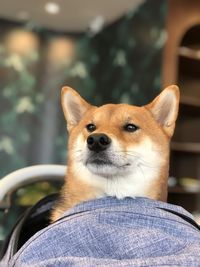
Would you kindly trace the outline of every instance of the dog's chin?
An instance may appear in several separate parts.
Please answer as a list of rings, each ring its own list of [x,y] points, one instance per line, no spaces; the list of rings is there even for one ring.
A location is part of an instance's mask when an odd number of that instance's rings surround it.
[[[115,165],[111,164],[105,164],[107,163],[102,164],[94,163],[89,163],[87,164],[86,165],[86,166],[91,173],[96,175],[101,176],[105,178],[109,178],[114,177],[117,173],[118,169]]]
[[[123,166],[119,166],[111,162],[109,162],[102,160],[94,160],[94,161],[86,163],[86,166],[91,173],[105,178],[110,178],[125,174],[126,170],[129,166],[128,164]]]

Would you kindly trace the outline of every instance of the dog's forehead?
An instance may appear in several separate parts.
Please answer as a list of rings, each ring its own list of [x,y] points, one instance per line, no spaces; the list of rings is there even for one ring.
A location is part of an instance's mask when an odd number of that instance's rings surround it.
[[[101,121],[105,119],[106,120],[119,119],[126,120],[137,119],[139,113],[141,117],[141,115],[142,109],[143,111],[142,107],[135,106],[126,104],[107,104],[102,106],[101,106],[94,110],[93,115],[92,113],[93,120],[97,120],[95,121],[101,120]]]

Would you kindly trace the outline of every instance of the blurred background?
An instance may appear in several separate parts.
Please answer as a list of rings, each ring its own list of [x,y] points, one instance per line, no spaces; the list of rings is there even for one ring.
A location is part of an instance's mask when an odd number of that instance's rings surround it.
[[[78,90],[80,94],[90,102],[97,105],[110,102],[118,103],[120,102],[141,105],[148,103],[166,86],[172,84],[178,84],[181,88],[181,96],[180,113],[175,134],[171,146],[171,161],[169,185],[169,202],[181,205],[198,216],[200,209],[200,80],[200,2],[196,0],[108,0],[87,0],[83,1],[79,0],[68,1],[60,0],[50,1],[0,0],[0,177],[20,168],[37,164],[66,164],[67,153],[66,149],[67,141],[66,124],[60,106],[60,90],[63,85],[68,85]],[[53,189],[48,183],[29,187],[15,194],[17,207],[30,205],[44,195],[57,190],[56,185]],[[4,220],[0,235],[5,235],[5,226],[14,221],[16,217],[15,213],[10,220]]]
[[[166,14],[166,1],[153,3],[152,1],[131,0],[123,1],[61,1],[52,2],[41,1],[36,5],[34,1],[0,1],[0,51],[0,73],[1,77],[0,90],[0,167],[0,177],[11,171],[27,165],[46,163],[66,163],[66,126],[60,106],[60,90],[63,85],[69,85],[79,91],[84,98],[96,105],[111,102],[129,102],[135,104],[144,104],[161,90],[161,55],[166,36],[164,21]]]

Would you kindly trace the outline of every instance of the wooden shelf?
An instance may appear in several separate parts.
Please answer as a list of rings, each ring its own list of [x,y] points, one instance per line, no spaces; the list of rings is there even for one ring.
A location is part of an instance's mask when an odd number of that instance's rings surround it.
[[[173,141],[171,144],[171,149],[174,151],[183,152],[196,153],[200,153],[200,143],[188,142],[177,142]]]
[[[188,96],[182,95],[180,101],[181,104],[187,105],[195,107],[200,108],[200,99],[192,97],[193,96]]]
[[[169,202],[183,207],[190,212],[200,211],[200,137],[200,25],[195,22],[194,18],[199,18],[200,1],[178,0],[170,0],[167,18],[167,28],[168,38],[166,44],[164,56],[163,84],[166,85],[176,83],[180,86],[181,95],[180,102],[180,108],[174,137],[171,143],[170,175],[176,179],[174,182],[176,186],[168,188],[169,194],[168,198]]]
[[[178,54],[181,56],[185,57],[189,59],[199,60],[200,62],[200,50],[189,48],[190,47],[181,46],[180,48],[179,46]]]
[[[188,190],[185,188],[181,186],[175,186],[173,187],[168,187],[168,192],[171,194],[200,194],[200,192],[197,188],[197,190]]]

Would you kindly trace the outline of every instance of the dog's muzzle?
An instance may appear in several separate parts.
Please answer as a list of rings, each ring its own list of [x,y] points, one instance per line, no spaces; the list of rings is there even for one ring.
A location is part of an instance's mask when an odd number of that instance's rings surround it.
[[[89,150],[96,152],[100,152],[105,150],[109,147],[111,143],[111,139],[105,134],[101,133],[97,133],[95,134],[90,134],[92,135],[88,136],[87,141],[87,145]]]

